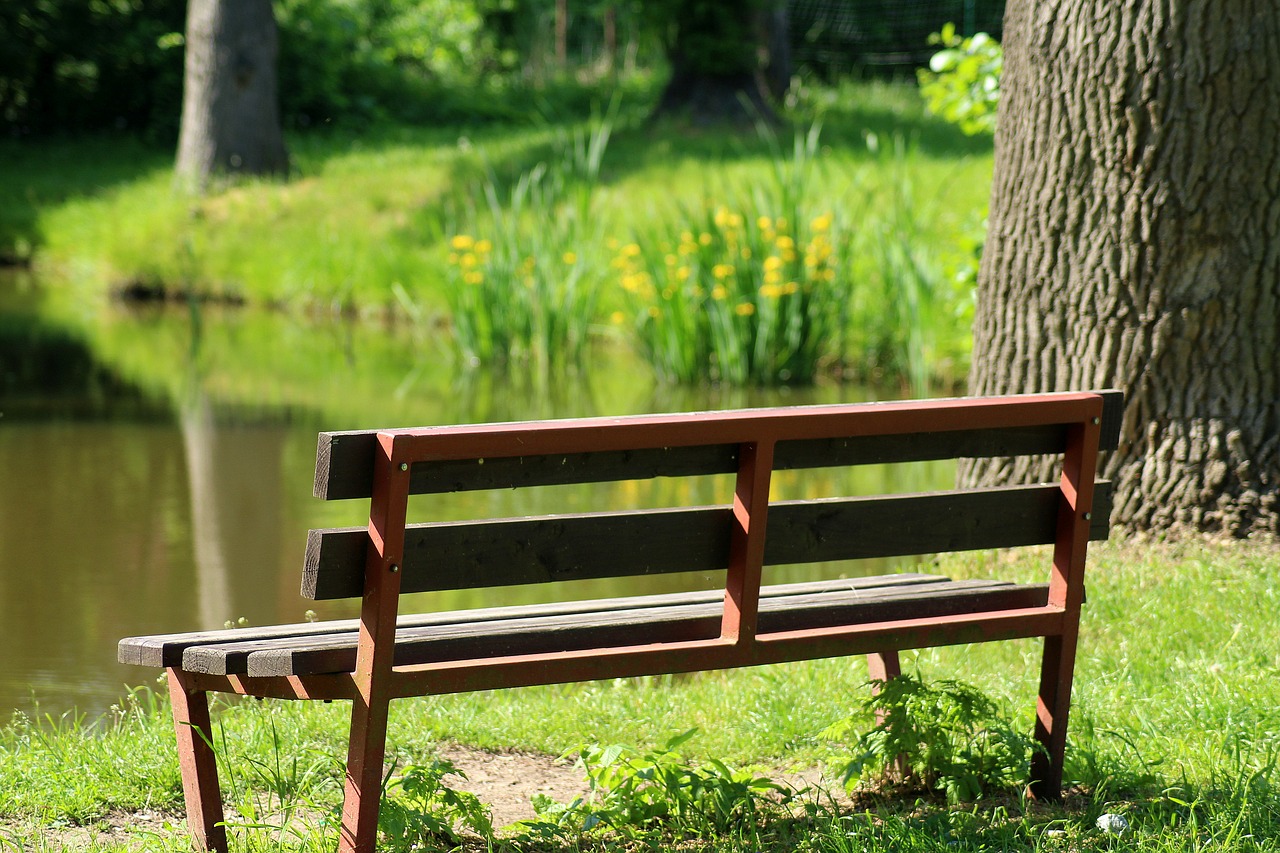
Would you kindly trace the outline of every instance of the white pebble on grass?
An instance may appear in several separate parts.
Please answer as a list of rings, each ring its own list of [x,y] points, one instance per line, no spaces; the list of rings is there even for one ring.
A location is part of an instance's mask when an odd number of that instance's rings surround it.
[[[1100,815],[1096,822],[1097,828],[1107,834],[1118,835],[1122,834],[1129,829],[1129,823],[1122,815],[1110,813]]]

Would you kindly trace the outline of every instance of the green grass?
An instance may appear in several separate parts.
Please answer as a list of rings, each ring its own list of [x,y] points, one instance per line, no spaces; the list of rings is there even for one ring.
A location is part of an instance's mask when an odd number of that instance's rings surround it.
[[[821,800],[787,816],[774,814],[756,825],[727,827],[689,847],[700,850],[794,850],[1237,851],[1276,850],[1280,844],[1280,637],[1273,627],[1280,591],[1280,558],[1269,544],[1145,543],[1095,547],[1075,685],[1067,773],[1071,794],[1059,807],[1024,802],[1016,792],[950,808],[941,797],[864,796],[852,811]],[[845,753],[817,734],[858,705],[867,671],[861,661],[831,660],[714,674],[618,681],[400,701],[392,707],[391,750],[403,762],[426,763],[444,738],[495,749],[516,748],[558,754],[585,745],[623,743],[650,750],[696,725],[698,733],[679,748],[692,764],[716,760],[752,770],[839,765]],[[164,705],[142,691],[110,719],[16,720],[0,730],[0,849],[58,849],[74,826],[132,825],[136,831],[112,840],[77,842],[65,848],[103,851],[184,849],[179,826],[165,826],[181,809],[171,732]],[[291,808],[304,817],[283,830],[237,830],[237,850],[314,850],[332,840],[316,821],[338,800],[337,778],[346,711],[343,704],[230,702],[217,714],[238,771],[223,783],[246,821],[275,821]],[[954,677],[976,684],[1029,729],[1039,655],[1036,642],[1018,642],[908,653],[903,664],[931,679]],[[943,568],[956,576],[1042,578],[1048,554],[1038,549],[1025,556],[982,554],[945,558]],[[527,840],[517,849],[654,849],[665,845],[651,832],[630,833],[626,847],[617,835],[540,847]],[[1106,812],[1123,814],[1133,828],[1123,836],[1103,836],[1093,823]]]

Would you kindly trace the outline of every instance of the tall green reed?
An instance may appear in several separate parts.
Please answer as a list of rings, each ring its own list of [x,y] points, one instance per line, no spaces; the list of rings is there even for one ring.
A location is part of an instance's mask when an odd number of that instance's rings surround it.
[[[603,265],[595,256],[602,242],[601,219],[597,214],[595,189],[612,128],[611,117],[597,121],[590,131],[579,131],[559,144],[557,157],[526,170],[505,190],[490,169],[449,245],[446,296],[451,313],[454,340],[464,365],[502,369],[523,364],[541,373],[582,364],[596,312],[599,290],[597,272]]]
[[[843,209],[816,193],[818,126],[797,137],[789,157],[775,150],[772,179],[767,185],[726,190],[727,202],[679,208],[675,216],[636,231],[632,242],[617,247],[612,264],[626,297],[639,350],[661,376],[680,382],[719,381],[735,384],[771,385],[812,382],[826,359],[841,360],[853,282],[846,270],[856,234]]]

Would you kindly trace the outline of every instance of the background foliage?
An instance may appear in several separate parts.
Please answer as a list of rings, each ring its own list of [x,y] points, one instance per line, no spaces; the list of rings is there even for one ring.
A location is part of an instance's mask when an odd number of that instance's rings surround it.
[[[280,33],[280,94],[285,125],[296,128],[335,124],[359,127],[380,119],[415,122],[524,119],[576,91],[568,106],[584,113],[597,93],[582,83],[616,83],[618,78],[665,74],[667,52],[679,44],[704,72],[754,70],[756,57],[740,47],[756,38],[757,17],[741,3],[719,0],[640,2],[636,0],[567,0],[562,53],[555,41],[557,0],[275,0]],[[0,4],[0,134],[19,137],[122,129],[168,145],[176,138],[182,87],[184,0],[37,0]],[[951,19],[966,33],[979,27],[998,39],[1004,0],[914,0],[906,3],[787,0],[791,50],[797,75],[830,79],[846,74],[903,75],[928,59],[927,36]]]

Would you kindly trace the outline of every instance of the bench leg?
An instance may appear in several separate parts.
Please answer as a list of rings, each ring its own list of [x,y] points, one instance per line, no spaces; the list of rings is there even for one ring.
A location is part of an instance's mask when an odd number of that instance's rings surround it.
[[[1045,637],[1045,642],[1036,717],[1035,736],[1042,749],[1032,757],[1030,794],[1037,799],[1056,799],[1060,797],[1063,778],[1067,725],[1076,649],[1076,635],[1072,632],[1067,635]]]
[[[227,853],[228,844],[218,779],[215,754],[212,747],[212,734],[207,692],[187,689],[179,670],[168,669],[167,673],[189,829],[194,850]]]
[[[385,699],[366,702],[358,696],[353,702],[347,769],[339,847],[340,853],[374,853],[381,792],[389,707],[389,701]]]
[[[886,682],[902,674],[898,650],[888,650],[867,655],[870,680],[877,682]],[[878,725],[883,722],[883,711],[877,708],[876,721]]]
[[[870,680],[874,682],[886,682],[901,675],[901,668],[898,650],[888,650],[867,655]],[[910,771],[906,755],[900,755],[895,758],[893,769],[899,779],[905,779]],[[885,721],[885,713],[880,707],[875,710],[876,726],[882,725]],[[880,688],[873,688],[877,694]]]

